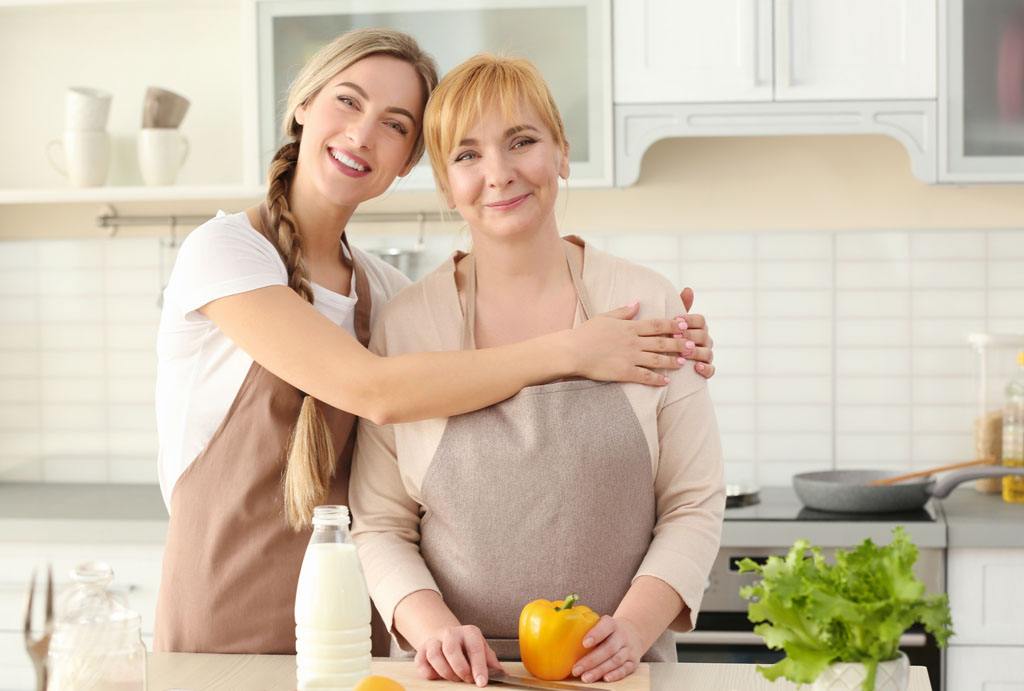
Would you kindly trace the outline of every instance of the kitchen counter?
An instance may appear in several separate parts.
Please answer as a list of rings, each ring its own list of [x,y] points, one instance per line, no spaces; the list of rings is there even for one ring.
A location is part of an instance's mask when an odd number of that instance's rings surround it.
[[[145,543],[163,544],[166,536],[168,517],[159,488],[152,484],[129,485],[30,483],[0,483],[0,542]]]
[[[1000,495],[979,493],[971,486],[961,486],[941,503],[947,526],[947,542],[949,548],[1024,548],[1024,504],[1011,504],[1003,501]]]
[[[165,691],[169,689],[189,689],[209,691],[246,689],[250,691],[291,691],[295,689],[295,662],[292,656],[216,655],[178,653],[156,653],[149,656],[148,687],[151,691]],[[699,689],[709,691],[788,691],[798,689],[795,685],[782,681],[771,683],[758,674],[754,665],[724,664],[658,663],[641,666],[637,673],[621,682],[589,685],[624,691],[642,691],[649,688],[643,677],[648,674],[650,691],[677,691],[681,689]],[[387,675],[403,683],[408,691],[464,691],[475,687],[469,685],[418,679],[412,662],[374,659],[372,673]],[[908,691],[931,691],[927,671],[921,667],[912,667]],[[505,663],[506,670],[511,674],[524,674],[520,664]]]

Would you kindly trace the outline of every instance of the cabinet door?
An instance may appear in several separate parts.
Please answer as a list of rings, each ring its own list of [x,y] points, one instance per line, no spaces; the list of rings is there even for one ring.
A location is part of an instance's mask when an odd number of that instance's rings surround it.
[[[954,643],[961,645],[991,645],[1024,646],[1024,626],[1022,620],[1024,603],[1024,549],[950,549],[948,557],[948,591],[955,633]]]
[[[775,0],[775,99],[780,101],[823,100],[930,99],[936,98],[937,42],[936,0]]]
[[[771,65],[771,0],[617,0],[614,4],[614,93],[616,103],[676,103],[772,100]]]
[[[1024,654],[1024,647],[1003,646],[992,647],[958,646],[954,645],[946,650],[946,673],[945,688],[951,691],[1024,691],[1024,667],[1020,663]]]

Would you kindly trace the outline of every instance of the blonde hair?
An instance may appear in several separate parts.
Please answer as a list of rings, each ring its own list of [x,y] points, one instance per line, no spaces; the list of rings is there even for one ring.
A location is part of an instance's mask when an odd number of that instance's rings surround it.
[[[490,108],[496,107],[503,116],[510,119],[520,114],[523,102],[534,109],[560,146],[567,146],[564,124],[558,108],[547,84],[535,66],[525,59],[483,53],[470,58],[445,75],[429,99],[424,115],[423,134],[435,179],[440,189],[444,191],[448,189],[447,159],[470,128],[480,121]]]
[[[394,57],[411,65],[421,78],[424,103],[437,83],[437,69],[433,58],[422,50],[411,36],[397,31],[382,29],[363,29],[345,33],[319,50],[306,64],[291,84],[282,123],[282,133],[287,142],[277,151],[270,164],[268,175],[267,205],[270,218],[269,233],[286,266],[290,287],[308,302],[313,303],[313,293],[308,269],[305,263],[297,222],[290,210],[288,197],[298,158],[303,126],[295,119],[296,109],[309,103],[336,74],[363,59],[377,55]],[[293,529],[298,530],[310,526],[313,508],[326,498],[336,469],[337,455],[326,420],[315,399],[305,394],[289,446],[284,481],[284,502],[286,517]],[[422,130],[418,132],[408,162],[415,163],[422,155],[424,147]]]

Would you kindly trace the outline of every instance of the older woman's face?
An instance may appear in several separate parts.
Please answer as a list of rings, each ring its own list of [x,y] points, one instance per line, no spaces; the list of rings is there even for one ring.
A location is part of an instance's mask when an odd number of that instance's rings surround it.
[[[303,126],[299,157],[299,168],[303,175],[310,175],[318,191],[335,204],[357,204],[382,194],[398,176],[408,173],[408,160],[421,125],[423,108],[422,81],[413,67],[405,61],[389,56],[376,55],[362,59],[335,75],[311,101],[295,111],[296,120]]]
[[[554,219],[553,211],[558,189],[558,180],[568,176],[568,157],[566,147],[558,143],[534,109],[523,102],[515,117],[508,118],[494,107],[468,130],[446,160],[448,184],[445,194],[450,208],[456,208],[474,230],[498,236],[506,236],[538,228]]]

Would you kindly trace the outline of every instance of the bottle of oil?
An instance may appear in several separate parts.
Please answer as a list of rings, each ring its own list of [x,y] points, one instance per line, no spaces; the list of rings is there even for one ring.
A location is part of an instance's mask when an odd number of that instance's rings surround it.
[[[1024,467],[1024,350],[1017,354],[1020,367],[1017,374],[1006,387],[1006,400],[1003,417],[1002,464],[1011,467]],[[1024,476],[1007,476],[1002,479],[1002,494],[1005,502],[1024,503]]]

